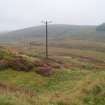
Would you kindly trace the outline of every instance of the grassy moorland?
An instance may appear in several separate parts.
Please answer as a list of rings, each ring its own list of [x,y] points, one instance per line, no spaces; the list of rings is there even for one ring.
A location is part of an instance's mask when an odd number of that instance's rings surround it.
[[[105,30],[104,24],[98,27],[96,26],[81,26],[59,25],[53,25],[49,26],[49,59],[45,59],[45,32],[43,26],[27,28],[26,29],[5,33],[2,35],[0,35],[0,50],[0,105],[104,105],[105,103]]]
[[[42,51],[40,47],[26,48],[19,48],[15,47],[11,46],[13,47],[1,48],[0,49],[0,63],[1,63],[0,67],[0,105],[104,105],[105,101],[105,53],[103,52],[98,51],[94,50],[75,49],[61,48],[52,47],[49,49],[50,55],[50,59],[46,61],[43,57],[44,52]],[[49,70],[44,72],[49,72],[50,69],[52,71],[48,75],[44,75],[40,68],[44,68]]]
[[[19,72],[11,70],[0,71],[0,82],[4,83],[5,84],[9,84],[5,86],[7,86],[7,90],[6,90],[2,88],[0,90],[0,104],[3,105],[53,105],[51,104],[56,105],[104,105],[105,100],[104,96],[105,92],[105,73],[104,71],[100,71],[94,70],[95,71],[81,70],[56,70],[54,74],[49,77],[43,77],[39,75],[34,72],[27,73],[25,72]],[[22,91],[21,93],[21,89],[17,91],[9,89],[9,86],[16,88],[18,85],[20,89],[21,88],[24,87],[30,89],[36,95],[33,95],[31,96],[32,93],[29,94],[29,93]]]

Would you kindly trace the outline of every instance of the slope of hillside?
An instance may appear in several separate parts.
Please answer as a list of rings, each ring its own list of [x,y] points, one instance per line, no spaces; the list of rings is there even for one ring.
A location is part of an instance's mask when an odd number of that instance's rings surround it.
[[[64,37],[62,38],[67,37],[85,39],[92,39],[90,38],[88,37],[95,37],[100,35],[97,33],[96,32],[96,26],[80,26],[64,25],[49,25],[49,38],[60,38]],[[5,40],[9,41],[9,40],[13,41],[21,39],[25,40],[24,39],[24,38],[27,39],[27,38],[30,39],[34,39],[35,41],[35,38],[44,38],[45,36],[45,27],[43,26],[39,26],[37,27],[33,27],[24,29],[11,32],[6,33],[1,35],[0,38],[1,40]],[[101,35],[100,36],[101,38]]]
[[[96,30],[99,31],[105,31],[105,23],[102,24],[98,26],[97,26]]]
[[[51,41],[56,41],[61,40],[67,38],[75,40],[81,40],[96,41],[101,41],[99,42],[105,41],[105,31],[97,31],[101,26],[102,28],[101,24],[99,27],[93,26],[84,26],[68,25],[59,25],[55,24],[57,25],[49,25],[49,39],[53,40]],[[0,41],[3,42],[10,42],[23,41],[27,40],[28,41],[38,41],[43,42],[42,39],[44,40],[45,36],[45,27],[43,26],[35,26],[37,27],[32,27],[19,30],[5,33],[0,34]]]

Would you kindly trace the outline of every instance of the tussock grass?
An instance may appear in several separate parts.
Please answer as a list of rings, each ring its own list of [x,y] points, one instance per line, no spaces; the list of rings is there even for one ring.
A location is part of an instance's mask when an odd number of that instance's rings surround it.
[[[4,90],[3,94],[1,91],[0,94],[0,98],[2,103],[4,102],[4,105],[5,105],[6,102],[10,104],[10,105],[14,104],[12,105],[94,105],[98,99],[98,104],[95,105],[103,105],[105,104],[100,104],[105,102],[104,98],[105,80],[105,73],[104,71],[100,71],[94,70],[95,71],[85,70],[75,70],[64,69],[58,70],[60,69],[56,70],[55,70],[54,74],[49,77],[44,77],[35,73],[34,71],[28,73],[26,72],[21,72],[10,70],[0,71],[0,82],[11,85],[12,86],[23,86],[30,89],[37,94],[37,96],[32,98],[33,97],[28,97],[21,94],[21,93],[17,95],[15,92],[8,92],[8,95]],[[2,100],[3,97],[5,101]],[[24,99],[24,103],[23,101]]]

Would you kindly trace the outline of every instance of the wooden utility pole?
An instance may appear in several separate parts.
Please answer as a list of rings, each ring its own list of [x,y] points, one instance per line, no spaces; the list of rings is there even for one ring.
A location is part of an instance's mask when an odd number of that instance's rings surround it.
[[[49,21],[45,20],[47,21],[41,21],[45,24],[46,28],[46,58],[48,59],[49,58],[48,45],[48,24],[52,22],[50,21]]]
[[[46,20],[46,58],[48,58],[48,22]]]

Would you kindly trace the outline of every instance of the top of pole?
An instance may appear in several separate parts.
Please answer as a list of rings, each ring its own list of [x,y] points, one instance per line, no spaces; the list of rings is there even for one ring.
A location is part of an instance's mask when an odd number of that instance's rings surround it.
[[[52,23],[52,21],[44,20],[46,21],[42,21],[40,22],[45,24],[48,23]]]

